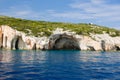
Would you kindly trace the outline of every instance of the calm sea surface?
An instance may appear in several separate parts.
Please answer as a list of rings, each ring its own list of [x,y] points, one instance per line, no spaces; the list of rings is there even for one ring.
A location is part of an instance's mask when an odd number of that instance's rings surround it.
[[[57,51],[58,50],[52,51],[30,51],[24,50],[8,51],[2,50],[4,51],[0,51],[0,80],[120,80],[120,52],[102,52],[84,51],[75,51],[69,50],[63,51],[65,50]]]

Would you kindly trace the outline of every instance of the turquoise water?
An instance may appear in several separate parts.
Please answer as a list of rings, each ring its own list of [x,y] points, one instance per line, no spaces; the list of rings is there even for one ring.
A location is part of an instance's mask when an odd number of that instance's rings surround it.
[[[64,51],[63,50],[59,51],[36,51],[18,50],[16,51],[0,51],[0,80],[120,80],[120,52],[102,52],[84,51],[72,51],[68,50]]]

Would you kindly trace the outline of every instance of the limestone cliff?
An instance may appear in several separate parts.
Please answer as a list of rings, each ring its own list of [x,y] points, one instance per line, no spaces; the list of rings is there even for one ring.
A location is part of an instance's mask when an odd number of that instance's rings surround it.
[[[1,25],[3,26],[0,26],[0,48],[3,49],[16,49],[14,50],[19,49],[42,49],[40,50],[46,49],[44,50],[49,49],[59,49],[57,50],[64,49],[81,50],[85,50],[102,51],[116,50],[120,50],[120,37],[112,37],[107,34],[92,34],[89,36],[78,35],[74,32],[68,30],[64,31],[63,29],[59,28],[56,29],[51,36],[47,37],[42,37],[28,36],[24,33],[11,28],[11,27],[5,25]]]
[[[38,38],[33,36],[28,36],[24,33],[11,28],[11,27],[3,25],[0,27],[0,47],[6,49],[41,49],[45,48],[43,47],[47,42],[47,38],[45,37]]]

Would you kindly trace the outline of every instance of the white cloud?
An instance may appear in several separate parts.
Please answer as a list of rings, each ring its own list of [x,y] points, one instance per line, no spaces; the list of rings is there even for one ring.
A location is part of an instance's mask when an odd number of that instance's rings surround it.
[[[90,0],[86,2],[84,1],[75,0],[73,3],[69,4],[69,9],[71,9],[71,12],[70,10],[68,11],[63,11],[65,12],[62,11],[60,12],[53,10],[48,11],[48,14],[54,18],[59,18],[69,20],[67,21],[73,20],[78,21],[78,22],[83,20],[83,21],[85,20],[89,22],[93,21],[93,22],[103,25],[107,24],[109,27],[111,23],[112,27],[114,23],[117,23],[115,26],[119,26],[120,25],[116,22],[119,22],[120,20],[120,5],[116,4],[111,4],[107,2],[109,0]]]
[[[0,10],[0,14],[2,15],[6,15],[10,16],[23,18],[28,19],[46,20],[51,21],[56,21],[60,19],[62,20],[60,21],[65,21],[65,20],[69,22],[70,21],[74,21],[74,20],[78,21],[83,20],[92,20],[94,21],[95,19],[97,23],[102,22],[100,23],[105,22],[103,23],[107,22],[108,23],[112,22],[116,22],[120,21],[120,5],[112,4],[108,4],[108,2],[106,2],[110,0],[87,0],[88,1],[84,0],[73,0],[73,3],[69,4],[68,6],[68,10],[64,11],[66,10],[54,10],[54,8],[50,10],[46,10],[42,11],[43,12],[33,10],[30,6],[26,5],[22,5],[12,6],[10,8],[3,11]]]
[[[15,17],[24,18],[28,19],[33,18],[35,18],[39,16],[39,14],[31,9],[29,6],[25,5],[20,5],[16,6],[11,6],[10,8],[3,10],[5,11],[0,11],[0,14],[3,15]]]
[[[8,9],[4,11],[0,12],[0,14],[11,16],[18,17],[26,18],[31,19],[29,18],[41,19],[39,18],[44,19],[48,19],[53,17],[54,18],[64,18],[81,20],[84,19],[100,19],[104,18],[103,22],[104,21],[107,20],[111,21],[109,20],[113,21],[113,20],[115,21],[120,20],[120,10],[119,12],[120,8],[120,5],[110,4],[107,3],[108,0],[90,0],[86,2],[84,1],[75,0],[73,3],[69,4],[68,8],[72,10],[70,11],[71,10],[67,11],[58,12],[54,10],[49,10],[41,12],[37,12],[31,9],[32,8],[27,5],[21,5],[13,6]]]
[[[54,10],[49,10],[41,11],[43,12],[33,10],[30,6],[26,5],[18,5],[16,6],[12,6],[7,9],[6,9],[3,11],[0,10],[0,15],[2,15],[14,17],[22,18],[27,19],[40,20],[48,20],[48,21],[52,19],[53,19],[52,13],[53,15]]]
[[[101,4],[105,3],[105,0],[91,0],[91,3],[96,4]]]
[[[90,0],[90,2],[82,2],[78,3],[80,2],[75,2],[71,4],[70,5],[71,8],[78,9],[84,11],[84,13],[90,15],[88,16],[93,16],[95,18],[106,18],[103,20],[110,20],[108,21],[112,20],[112,22],[114,18],[115,22],[117,20],[120,18],[120,15],[119,16],[120,12],[119,9],[120,11],[120,5],[110,4],[109,4],[104,0],[105,1],[101,0]],[[119,18],[115,19],[115,17],[119,17]],[[77,12],[80,13],[81,13],[81,11]]]
[[[90,16],[88,15],[90,14],[86,15],[88,14],[84,14],[76,12],[65,12],[61,13],[53,12],[51,15],[51,16],[64,18],[75,19],[89,19],[94,17]]]
[[[20,12],[16,12],[16,14],[21,15],[27,15],[32,12],[28,11],[18,11]]]

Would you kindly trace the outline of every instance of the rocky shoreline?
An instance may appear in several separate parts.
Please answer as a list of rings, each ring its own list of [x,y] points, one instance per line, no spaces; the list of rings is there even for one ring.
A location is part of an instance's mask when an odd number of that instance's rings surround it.
[[[36,49],[41,50],[58,50],[65,49],[80,50],[84,50],[101,51],[116,51],[120,50],[120,37],[112,37],[107,34],[92,34],[89,36],[79,35],[74,32],[72,32],[68,30],[64,31],[63,29],[59,28],[58,28],[54,31],[52,32],[54,33],[50,35],[52,36],[46,37],[40,37],[30,36],[26,36],[28,35],[24,33],[11,28],[11,27],[5,25],[1,25],[3,26],[0,26],[0,48],[2,49],[6,49],[17,50],[17,49],[21,50],[26,49],[24,50],[29,50],[33,49],[38,50]]]

